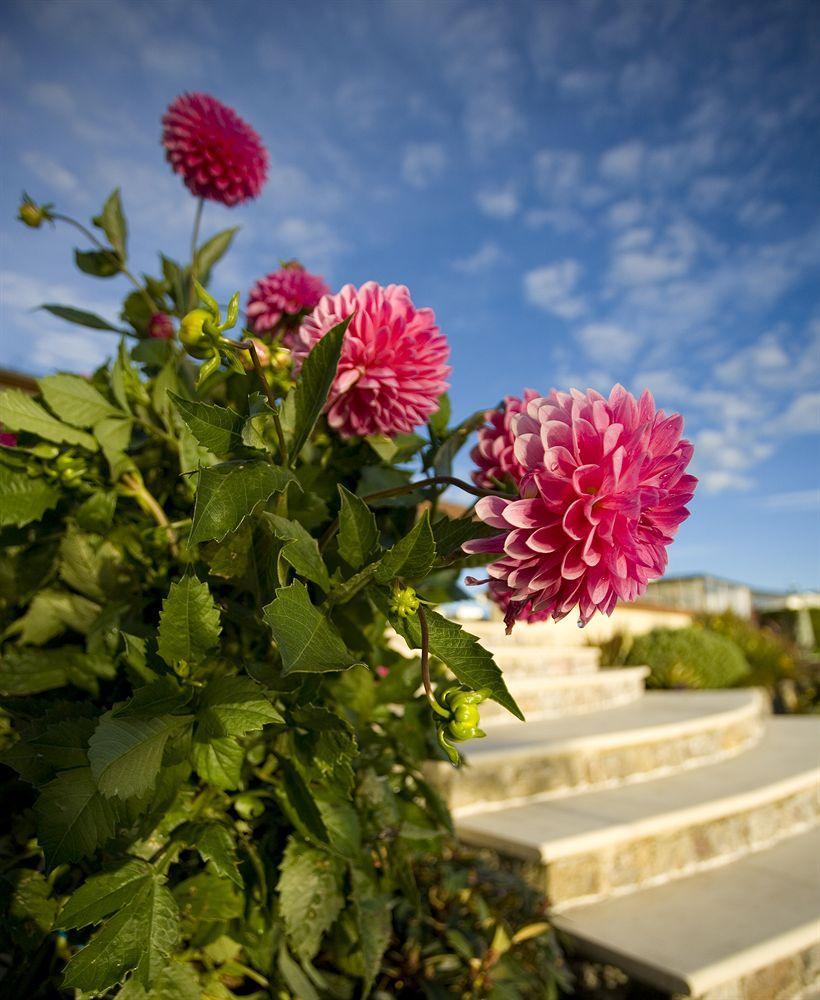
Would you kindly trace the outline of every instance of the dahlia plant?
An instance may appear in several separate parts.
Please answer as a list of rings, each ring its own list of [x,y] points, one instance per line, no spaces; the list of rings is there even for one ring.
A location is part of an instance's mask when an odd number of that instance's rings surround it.
[[[489,651],[434,607],[457,595],[461,569],[490,562],[491,592],[508,619],[609,612],[617,599],[633,599],[657,573],[694,488],[680,422],[616,387],[609,396],[534,392],[450,426],[448,344],[430,308],[418,308],[404,285],[348,285],[333,295],[322,279],[290,261],[254,284],[242,314],[239,294],[221,305],[207,291],[211,271],[229,248],[235,230],[197,238],[206,199],[233,205],[260,193],[268,156],[251,126],[209,95],[174,100],[163,121],[167,159],[198,200],[192,258],[185,266],[162,255],[160,274],[136,276],[129,268],[126,219],[116,191],[88,227],[25,196],[19,215],[25,225],[72,224],[93,245],[74,254],[81,272],[106,280],[121,274],[132,284],[116,323],[66,304],[43,307],[62,320],[119,336],[112,360],[88,377],[61,373],[40,379],[38,398],[13,389],[0,396],[0,642],[0,682],[5,802],[2,893],[8,918],[0,935],[0,979],[5,995],[164,998],[430,996],[549,996],[560,979],[560,961],[540,903],[515,875],[455,848],[448,809],[436,789],[436,768],[460,764],[463,744],[481,736],[480,705],[490,698],[522,718]],[[452,477],[453,456],[478,428],[474,484]],[[440,510],[441,494],[456,486],[476,505],[455,518]]]

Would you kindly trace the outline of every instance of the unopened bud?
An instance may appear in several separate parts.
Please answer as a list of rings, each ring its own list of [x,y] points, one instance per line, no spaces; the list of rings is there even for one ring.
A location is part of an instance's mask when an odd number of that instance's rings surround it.
[[[406,618],[418,611],[420,601],[415,591],[412,587],[396,587],[392,593],[390,601],[390,610],[399,617]]]
[[[31,228],[39,228],[46,219],[47,215],[46,211],[35,203],[29,200],[24,200],[20,207],[18,214],[18,219]]]
[[[156,313],[151,316],[148,325],[148,337],[155,339],[172,339],[174,335],[174,328],[170,317],[164,313]]]
[[[259,362],[262,368],[266,368],[270,366],[271,358],[269,347],[261,340],[255,337],[250,339],[254,346]],[[240,357],[243,366],[247,372],[255,370],[250,350],[243,351]]]
[[[212,350],[206,342],[207,334],[204,328],[204,324],[211,319],[211,313],[203,309],[194,309],[183,318],[180,325],[179,336],[181,342],[192,356],[201,358],[208,356]]]

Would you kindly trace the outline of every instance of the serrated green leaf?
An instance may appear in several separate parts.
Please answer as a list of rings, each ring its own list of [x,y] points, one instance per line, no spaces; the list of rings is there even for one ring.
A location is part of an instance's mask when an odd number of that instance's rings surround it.
[[[97,677],[111,678],[115,672],[113,664],[107,659],[89,654],[81,647],[66,645],[54,649],[18,648],[9,647],[0,658],[0,694],[15,696],[36,694],[71,684],[84,689],[95,695],[99,692]]]
[[[75,510],[75,516],[80,530],[104,534],[111,526],[116,508],[118,498],[116,492],[112,491],[108,492],[99,491],[94,493]]]
[[[91,857],[114,833],[116,816],[113,805],[100,794],[88,766],[62,771],[43,788],[35,806],[38,840],[45,854],[46,862],[49,868]]]
[[[224,463],[199,472],[196,500],[189,542],[192,544],[213,539],[221,540],[238,528],[245,518],[275,493],[280,492],[291,482],[295,480],[294,473],[261,460],[256,461]]]
[[[154,874],[139,883],[139,887],[131,899],[101,926],[85,947],[76,953],[66,967],[63,983],[64,989],[76,989],[100,994],[122,980],[129,971],[134,970],[134,978],[147,989],[162,971],[177,941],[179,930],[178,910],[173,896]]]
[[[321,613],[311,602],[305,585],[295,580],[290,586],[276,589],[276,598],[263,609],[263,615],[277,643],[283,662],[282,673],[339,671],[353,665],[357,661],[349,652],[338,632],[327,616]]]
[[[162,969],[148,991],[132,976],[128,979],[123,987],[116,995],[116,1000],[204,1000],[232,1000],[232,996],[226,988],[222,991],[218,991],[218,987],[203,992],[196,969],[190,964],[172,960]]]
[[[242,915],[242,897],[235,886],[231,881],[220,878],[208,870],[197,874],[178,884],[173,891],[182,917],[186,924],[196,927],[200,924],[227,921]]]
[[[231,790],[237,788],[241,781],[241,771],[245,755],[245,751],[235,737],[207,737],[200,739],[195,737],[191,747],[192,763],[202,780],[224,790]]]
[[[62,422],[53,417],[37,402],[21,390],[10,389],[0,393],[0,421],[7,430],[33,433],[46,441],[78,445],[89,451],[97,451],[97,444],[95,439],[86,433]]]
[[[168,739],[191,722],[191,717],[166,715],[151,719],[133,718],[118,718],[107,712],[101,719],[89,743],[88,755],[92,773],[99,789],[105,796],[125,799],[149,791],[154,785],[162,763],[163,753]]]
[[[303,961],[309,961],[316,955],[323,935],[334,923],[345,903],[341,887],[344,866],[341,860],[292,836],[287,845],[280,868],[280,876],[278,884],[279,906],[291,947]]]
[[[182,689],[174,677],[167,676],[159,678],[138,688],[128,701],[112,710],[112,715],[116,718],[150,718],[177,711],[189,702],[191,695],[190,689]]]
[[[120,414],[89,381],[79,376],[68,374],[58,374],[37,380],[46,405],[64,422],[80,428],[88,428],[106,418]]]
[[[429,646],[431,654],[442,660],[461,682],[473,690],[488,689],[491,697],[523,722],[524,716],[508,690],[501,673],[490,652],[483,648],[476,637],[464,631],[460,625],[429,609],[426,611],[429,631]],[[402,618],[392,614],[389,621],[411,648],[421,648],[421,634],[417,617]]]
[[[461,547],[464,542],[471,539],[489,537],[498,533],[498,529],[493,528],[480,521],[472,513],[458,518],[441,517],[431,525],[439,563],[457,557],[461,552]]]
[[[242,889],[244,884],[237,864],[234,841],[230,830],[225,824],[218,822],[195,824],[193,829],[188,833],[189,841],[218,875],[229,879]]]
[[[484,424],[486,417],[485,411],[481,410],[474,413],[459,424],[440,445],[433,455],[432,464],[436,475],[450,475],[452,471],[452,463],[455,456],[473,432]]]
[[[104,419],[93,426],[94,435],[98,442],[109,465],[112,480],[117,481],[123,474],[134,468],[134,462],[126,453],[130,443],[133,425],[129,417],[115,416]]]
[[[284,723],[283,717],[267,698],[259,684],[247,677],[219,677],[207,684],[202,693],[197,714],[197,735],[218,736],[242,736],[261,729],[270,722]]]
[[[23,471],[16,471],[0,465],[0,526],[11,526],[22,527],[31,522],[40,519],[47,510],[55,507],[60,497],[60,490],[44,480],[31,478]]]
[[[18,944],[22,944],[25,950],[30,950],[25,946],[30,943],[33,950],[42,943],[44,938],[52,929],[58,905],[57,901],[51,898],[52,886],[40,871],[24,868],[19,868],[4,872],[3,881],[13,889],[7,910],[4,915],[4,931]]]
[[[86,635],[99,614],[100,606],[96,603],[78,595],[63,591],[44,589],[35,595],[25,613],[14,625],[15,632],[19,632],[19,645],[42,645],[69,629]]]
[[[121,203],[120,191],[117,187],[108,197],[100,214],[93,219],[93,224],[103,231],[112,247],[123,261],[126,260],[127,226]]]
[[[199,247],[196,253],[196,272],[202,285],[207,286],[212,268],[227,252],[239,227],[233,227],[215,234]]]
[[[278,756],[278,772],[282,783],[273,787],[281,805],[291,823],[306,837],[325,844],[329,843],[329,835],[316,802],[308,786],[298,771],[288,759]]]
[[[281,418],[288,440],[288,445],[292,460],[299,454],[307,441],[326,403],[329,391],[336,373],[345,333],[352,317],[348,317],[322,337],[305,359],[295,386],[288,394],[283,402]]]
[[[320,553],[317,541],[300,523],[274,514],[269,513],[264,516],[272,528],[277,538],[286,542],[281,551],[283,557],[299,575],[317,584],[326,592],[330,590],[330,579],[324,562]]]
[[[242,445],[242,430],[244,419],[233,410],[214,404],[185,399],[174,392],[169,392],[168,396],[183,420],[199,443],[207,449],[217,455],[230,453]]]
[[[218,642],[221,630],[220,613],[214,602],[207,584],[192,576],[186,576],[180,581],[172,583],[168,597],[164,599],[160,620],[158,636],[158,652],[168,665],[174,667],[182,663],[189,664],[199,663]]]
[[[387,583],[399,577],[408,580],[420,579],[427,575],[435,559],[436,550],[429,518],[429,511],[425,510],[408,535],[395,544],[382,558],[376,571],[375,578],[378,583]]]
[[[378,549],[379,533],[375,516],[365,502],[339,483],[338,487],[341,503],[339,518],[338,547],[341,557],[354,569],[358,569],[368,562]]]
[[[351,866],[351,895],[354,917],[357,926],[359,938],[360,958],[362,965],[363,986],[361,996],[368,996],[380,967],[383,955],[389,943],[392,929],[390,903],[390,898],[378,891],[378,887],[372,874],[356,866]]]
[[[129,859],[88,878],[71,896],[59,914],[57,926],[64,929],[74,929],[98,923],[133,900],[138,893],[154,876],[152,868],[146,861],[136,858]]]
[[[119,329],[98,315],[72,307],[48,303],[39,307],[68,322],[88,328],[119,333]]]
[[[111,544],[96,545],[89,536],[75,530],[70,530],[64,537],[60,546],[60,577],[74,589],[86,596],[101,603],[111,600],[110,588],[106,585],[121,555]]]
[[[136,396],[143,393],[142,385],[137,370],[132,364],[127,351],[124,337],[119,344],[116,358],[111,370],[111,383],[112,393],[123,411],[130,412],[129,395]],[[142,304],[141,295],[139,299]]]

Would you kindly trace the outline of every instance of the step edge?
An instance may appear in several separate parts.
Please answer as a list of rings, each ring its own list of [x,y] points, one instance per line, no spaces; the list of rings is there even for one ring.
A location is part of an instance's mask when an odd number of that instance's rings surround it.
[[[527,744],[519,747],[485,751],[475,756],[475,761],[490,762],[497,760],[512,760],[529,757],[540,748],[549,747],[549,754],[582,749],[603,749],[622,746],[634,746],[655,741],[659,738],[677,738],[701,731],[706,731],[763,714],[764,710],[764,694],[761,689],[749,688],[751,695],[745,704],[736,705],[732,708],[693,717],[684,721],[673,720],[651,726],[619,730],[613,733],[593,734],[577,737],[567,737],[558,741]],[[586,713],[587,718],[595,712]],[[521,722],[507,725],[521,725]]]
[[[568,674],[551,674],[543,676],[524,676],[515,681],[514,672],[508,670],[504,672],[505,681],[519,689],[530,687],[541,689],[569,687],[587,685],[604,687],[615,684],[619,680],[624,681],[648,676],[651,671],[650,667],[641,666],[625,668],[616,668],[587,673]]]

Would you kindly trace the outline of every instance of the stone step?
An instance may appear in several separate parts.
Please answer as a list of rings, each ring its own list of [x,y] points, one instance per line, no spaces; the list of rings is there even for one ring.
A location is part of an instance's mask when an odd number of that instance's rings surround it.
[[[433,766],[434,778],[454,809],[472,806],[475,812],[491,803],[536,796],[560,796],[582,789],[647,778],[688,766],[710,762],[740,751],[760,736],[766,697],[756,689],[688,692],[650,692],[633,704],[579,716],[522,723],[516,721],[495,728],[487,738],[464,745],[468,766],[456,770],[444,763]]]
[[[547,648],[556,645],[566,647],[587,647],[588,643],[587,634],[568,619],[558,623],[552,621],[529,624],[517,623],[510,635],[506,635],[506,630],[502,621],[478,621],[462,623],[464,627],[487,643]]]
[[[482,639],[482,644],[493,653],[495,661],[504,673],[506,680],[513,676],[528,677],[542,677],[555,674],[590,674],[599,670],[600,651],[594,647],[527,646],[506,644],[503,640],[497,643],[485,643]]]
[[[505,672],[505,679],[509,689],[529,722],[597,711],[632,703],[644,694],[644,679],[650,671],[645,667],[620,668],[588,674],[547,675],[542,677],[519,677]],[[505,709],[493,702],[488,702],[481,709],[482,728],[491,733],[501,724],[508,724],[511,716]]]
[[[795,1000],[819,985],[820,965],[820,828],[815,828],[725,866],[614,899],[570,909],[553,917],[556,928],[566,934],[579,952],[595,960],[617,965],[638,981],[678,996],[699,997],[706,1000]]]
[[[744,753],[718,763],[635,784],[571,796],[560,801],[540,801],[460,816],[456,821],[458,835],[464,842],[493,848],[526,862],[531,875],[556,908],[630,892],[645,886],[687,876],[694,871],[730,861],[808,828],[820,819],[820,717],[770,718],[760,742]]]

